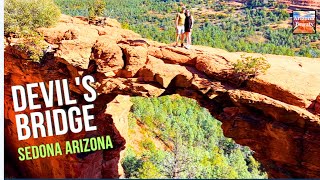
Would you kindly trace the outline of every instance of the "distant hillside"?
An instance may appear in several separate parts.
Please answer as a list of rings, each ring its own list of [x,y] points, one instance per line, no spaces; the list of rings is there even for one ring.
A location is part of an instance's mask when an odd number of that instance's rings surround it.
[[[233,1],[189,1],[183,1],[192,12],[195,18],[195,24],[193,30],[193,44],[225,49],[234,52],[242,51],[249,52],[265,53],[294,56],[316,57],[320,57],[320,33],[306,36],[304,35],[293,35],[288,7],[287,4],[274,2],[270,0],[266,4],[258,0],[252,0],[246,4]],[[144,37],[165,43],[173,43],[175,39],[174,19],[180,4],[173,0],[124,0],[120,1],[116,0],[109,0],[105,9],[104,15],[116,19],[122,23],[123,28],[130,29],[140,34]],[[54,0],[60,6],[63,13],[74,16],[82,15],[87,16],[88,10],[86,5],[83,1],[77,0]]]
[[[266,0],[267,2],[270,1],[274,1],[278,3],[283,3],[288,5],[289,6],[302,6],[314,9],[320,9],[320,1],[316,0]],[[233,0],[237,2],[245,3],[249,1],[253,1],[251,0]],[[265,0],[260,0],[263,1]]]
[[[320,1],[318,0],[292,0],[292,5],[308,6],[309,7],[316,9],[320,9]]]

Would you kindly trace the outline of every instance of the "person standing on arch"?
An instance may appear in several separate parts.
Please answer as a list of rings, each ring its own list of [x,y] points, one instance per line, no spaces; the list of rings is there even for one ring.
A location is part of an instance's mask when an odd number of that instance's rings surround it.
[[[190,10],[189,9],[185,11],[185,17],[186,15],[185,22],[185,34],[187,41],[187,45],[185,47],[186,49],[190,49],[191,47],[192,41],[191,37],[193,25],[194,23],[194,19],[192,15],[191,14]]]
[[[176,42],[175,46],[176,48],[179,44],[179,41],[181,41],[181,47],[183,47],[184,36],[185,28],[185,20],[186,18],[185,13],[185,9],[187,8],[183,7],[182,7],[180,12],[176,15],[175,23],[176,31]]]

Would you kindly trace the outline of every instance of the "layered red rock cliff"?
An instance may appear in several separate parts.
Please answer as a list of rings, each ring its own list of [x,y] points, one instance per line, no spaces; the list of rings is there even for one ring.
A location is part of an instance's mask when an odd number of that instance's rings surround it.
[[[231,64],[240,58],[241,53],[230,53],[220,49],[196,46],[189,50],[147,40],[132,31],[122,29],[116,21],[109,19],[98,25],[91,24],[78,18],[72,18],[68,16],[62,16],[61,20],[56,27],[38,30],[45,35],[45,40],[55,48],[52,53],[48,53],[40,63],[31,62],[16,49],[14,45],[17,39],[8,39],[5,50],[5,149],[6,159],[5,163],[6,175],[10,177],[99,178],[117,178],[124,175],[119,163],[122,151],[125,147],[125,141],[128,128],[126,118],[131,105],[129,101],[129,96],[142,96],[151,97],[172,94],[178,94],[196,99],[204,107],[208,108],[214,117],[223,122],[223,128],[225,135],[234,139],[237,143],[248,146],[255,151],[255,156],[265,167],[270,177],[284,178],[289,177],[320,177],[320,121],[319,117],[320,111],[320,59],[271,55],[264,55],[271,65],[266,74],[242,83],[233,71]],[[95,103],[95,118],[94,123],[98,126],[98,130],[92,133],[68,134],[64,136],[51,137],[18,141],[12,101],[11,86],[37,82],[47,82],[54,79],[69,79],[72,97],[79,99],[79,106],[85,103],[80,97],[84,90],[75,86],[74,77],[88,75],[94,76],[96,80],[94,86],[99,95]],[[89,154],[63,156],[20,162],[17,158],[17,148],[25,146],[97,136],[110,134],[116,148],[109,150],[99,151]],[[251,56],[263,56],[260,54],[247,54]]]
[[[280,3],[282,3],[292,7],[292,8],[309,9],[319,10],[320,8],[320,1],[318,0],[275,0],[275,2]],[[235,0],[233,1],[244,3],[248,2],[248,0]],[[267,0],[264,2],[268,2],[268,0]]]
[[[301,6],[314,7],[314,9],[320,9],[320,1],[318,0],[292,0],[292,5],[297,5]]]

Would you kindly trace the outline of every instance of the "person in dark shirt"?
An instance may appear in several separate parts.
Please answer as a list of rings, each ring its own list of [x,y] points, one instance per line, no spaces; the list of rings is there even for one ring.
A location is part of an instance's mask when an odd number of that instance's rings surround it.
[[[194,23],[194,19],[192,15],[191,14],[190,10],[186,10],[185,17],[185,24],[184,22],[185,29],[184,27],[185,31],[185,36],[187,40],[187,46],[186,44],[185,48],[190,49],[191,47],[192,41],[191,37],[193,25]]]

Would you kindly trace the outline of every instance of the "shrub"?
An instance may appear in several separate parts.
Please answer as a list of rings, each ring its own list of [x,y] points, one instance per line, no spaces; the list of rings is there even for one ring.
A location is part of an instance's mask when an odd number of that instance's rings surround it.
[[[143,164],[143,161],[139,158],[137,158],[137,156],[134,151],[130,148],[129,147],[126,151],[126,155],[124,159],[122,161],[122,165],[125,171],[126,177],[136,177],[138,176],[138,172],[139,168],[141,168]]]
[[[5,0],[5,7],[4,18],[5,20],[4,25],[4,29],[6,34],[11,33],[27,33],[36,29],[40,27],[47,27],[55,24],[58,20],[61,13],[58,7],[54,4],[53,0]]]
[[[145,161],[147,162],[144,162],[142,166],[138,171],[139,173],[138,178],[145,179],[161,178],[162,176],[159,169],[158,169],[156,165],[155,166],[152,162],[148,161]]]
[[[100,16],[103,16],[104,15],[104,11],[106,6],[106,2],[103,0],[92,0],[94,1],[89,1],[88,7],[89,17],[90,19],[93,18]]]
[[[130,29],[130,26],[128,22],[124,22],[123,24],[122,22],[122,28],[125,29]]]
[[[16,44],[14,46],[15,49],[21,52],[27,56],[28,60],[32,60],[31,61],[40,63],[41,60],[44,55],[44,50],[47,46],[47,44],[44,40],[43,37],[38,36],[34,36],[34,37],[25,38],[23,41]]]
[[[261,73],[265,73],[270,67],[270,65],[264,57],[260,57],[256,58],[251,56],[247,56],[241,55],[241,59],[238,59],[236,63],[233,64],[233,69],[234,67],[235,72],[239,74],[241,78],[248,79],[249,77],[253,77],[256,76]]]
[[[145,149],[151,151],[155,151],[156,149],[156,147],[154,143],[151,138],[146,138],[148,139],[144,139],[141,143],[141,146]]]

